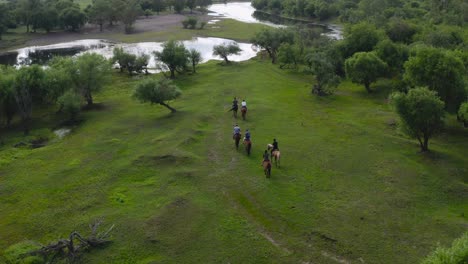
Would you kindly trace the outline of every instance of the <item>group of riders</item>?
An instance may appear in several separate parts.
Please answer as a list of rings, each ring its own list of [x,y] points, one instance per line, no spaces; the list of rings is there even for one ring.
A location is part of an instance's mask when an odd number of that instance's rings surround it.
[[[269,154],[268,150],[265,150],[263,156],[262,164],[263,166],[266,162],[267,163],[271,165],[271,161],[270,157],[273,157],[273,153],[276,151],[279,151],[277,139],[273,139],[273,141],[271,145],[271,151]],[[241,133],[241,129],[238,124],[235,124],[234,128],[233,129],[233,138],[236,138],[236,136],[240,137]],[[250,131],[247,128],[245,134],[243,141],[248,144],[250,143],[251,137]],[[231,110],[233,111],[237,111],[238,109],[238,101],[236,97],[234,97],[232,108]],[[245,110],[247,109],[247,105],[245,99],[241,101],[241,108],[245,108]]]

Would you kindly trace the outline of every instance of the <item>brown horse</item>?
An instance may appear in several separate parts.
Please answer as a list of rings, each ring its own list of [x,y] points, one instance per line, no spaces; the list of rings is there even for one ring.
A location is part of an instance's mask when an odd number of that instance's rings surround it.
[[[251,140],[246,140],[244,139],[243,143],[245,146],[246,151],[248,156],[250,156],[251,148],[252,144]]]
[[[269,161],[263,161],[262,164],[266,178],[270,178],[271,174],[271,162]]]
[[[233,135],[233,138],[235,142],[236,151],[238,149],[240,140],[241,139],[241,135],[240,133],[238,134]]]
[[[236,118],[237,118],[238,107],[234,107],[231,109],[233,113],[233,117]]]
[[[272,159],[274,159],[275,163],[275,165],[277,168],[280,167],[280,160],[281,154],[279,150],[276,150],[272,152]],[[271,151],[269,150],[273,149],[273,145],[272,144],[268,144],[267,147],[268,147],[268,151]]]
[[[243,120],[247,119],[246,118],[247,108],[246,107],[242,107],[241,110]]]

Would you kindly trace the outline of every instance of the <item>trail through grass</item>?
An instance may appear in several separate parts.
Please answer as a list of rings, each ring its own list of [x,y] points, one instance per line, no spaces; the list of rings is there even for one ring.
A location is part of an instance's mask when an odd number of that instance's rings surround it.
[[[387,104],[385,92],[368,95],[363,88],[345,82],[336,95],[324,98],[310,96],[311,79],[301,73],[283,71],[266,60],[256,60],[224,66],[216,62],[201,65],[197,74],[182,76],[175,82],[183,89],[183,97],[170,104],[180,111],[172,116],[164,107],[140,104],[129,98],[138,79],[116,75],[112,84],[94,99],[103,105],[100,109],[84,112],[84,120],[68,137],[35,150],[11,147],[21,138],[12,130],[4,136],[5,145],[0,149],[0,249],[28,239],[46,243],[66,236],[75,229],[86,234],[88,224],[97,218],[103,218],[107,224],[116,224],[110,246],[89,252],[83,261],[89,263],[358,263],[416,263],[439,244],[448,245],[466,229],[468,164],[466,154],[468,134],[452,124],[445,133],[431,142],[432,154],[420,155],[416,142],[405,137],[390,123],[396,117]],[[272,168],[272,179],[266,179],[260,166],[262,151],[276,137],[282,154],[282,168]],[[231,136],[232,126],[236,123],[252,132],[253,154],[248,157],[242,147],[236,152]],[[249,109],[246,121],[236,120],[228,112],[233,96],[246,99]],[[56,116],[40,114],[33,134],[56,126]]]

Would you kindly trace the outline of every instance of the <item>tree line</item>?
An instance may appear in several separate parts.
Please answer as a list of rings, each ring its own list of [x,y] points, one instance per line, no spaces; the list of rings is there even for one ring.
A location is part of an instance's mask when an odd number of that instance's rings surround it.
[[[420,142],[422,151],[428,151],[428,140],[443,128],[445,114],[455,114],[460,121],[467,125],[468,94],[467,87],[468,59],[467,30],[459,25],[465,24],[465,18],[452,20],[432,18],[424,26],[415,22],[426,20],[428,15],[440,12],[458,17],[460,11],[456,8],[465,5],[459,1],[450,1],[436,10],[432,4],[428,7],[429,1],[415,1],[410,5],[396,1],[383,1],[379,12],[366,12],[366,17],[362,19],[349,19],[348,13],[366,10],[371,3],[363,0],[340,10],[340,20],[345,21],[344,39],[336,41],[323,37],[321,33],[303,26],[298,26],[287,29],[265,29],[257,33],[251,42],[262,48],[271,59],[272,63],[278,63],[281,68],[300,68],[314,75],[315,81],[311,92],[320,95],[332,94],[342,79],[346,78],[361,85],[371,94],[375,89],[373,84],[380,79],[388,79],[395,93],[391,97],[395,110],[401,117],[403,130]],[[415,15],[413,20],[406,19],[404,15],[395,15],[398,8],[404,9],[408,8],[425,10]],[[276,1],[286,5],[291,3],[287,1]]]
[[[111,26],[117,23],[123,23],[126,34],[132,32],[135,21],[140,16],[148,16],[154,13],[158,14],[166,10],[181,13],[186,7],[192,13],[196,7],[205,8],[211,4],[211,0],[95,0],[82,11],[79,5],[71,0],[18,0],[0,4],[0,38],[8,29],[12,29],[22,25],[26,26],[26,32],[35,32],[38,30],[43,30],[47,32],[54,30],[62,30],[77,31],[87,23],[95,24],[99,27],[101,32],[106,24]]]

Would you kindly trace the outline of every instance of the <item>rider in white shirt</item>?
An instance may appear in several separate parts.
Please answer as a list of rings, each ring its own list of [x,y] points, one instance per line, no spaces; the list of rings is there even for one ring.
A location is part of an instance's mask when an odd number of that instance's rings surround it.
[[[241,103],[241,107],[243,108],[247,108],[245,98]]]

